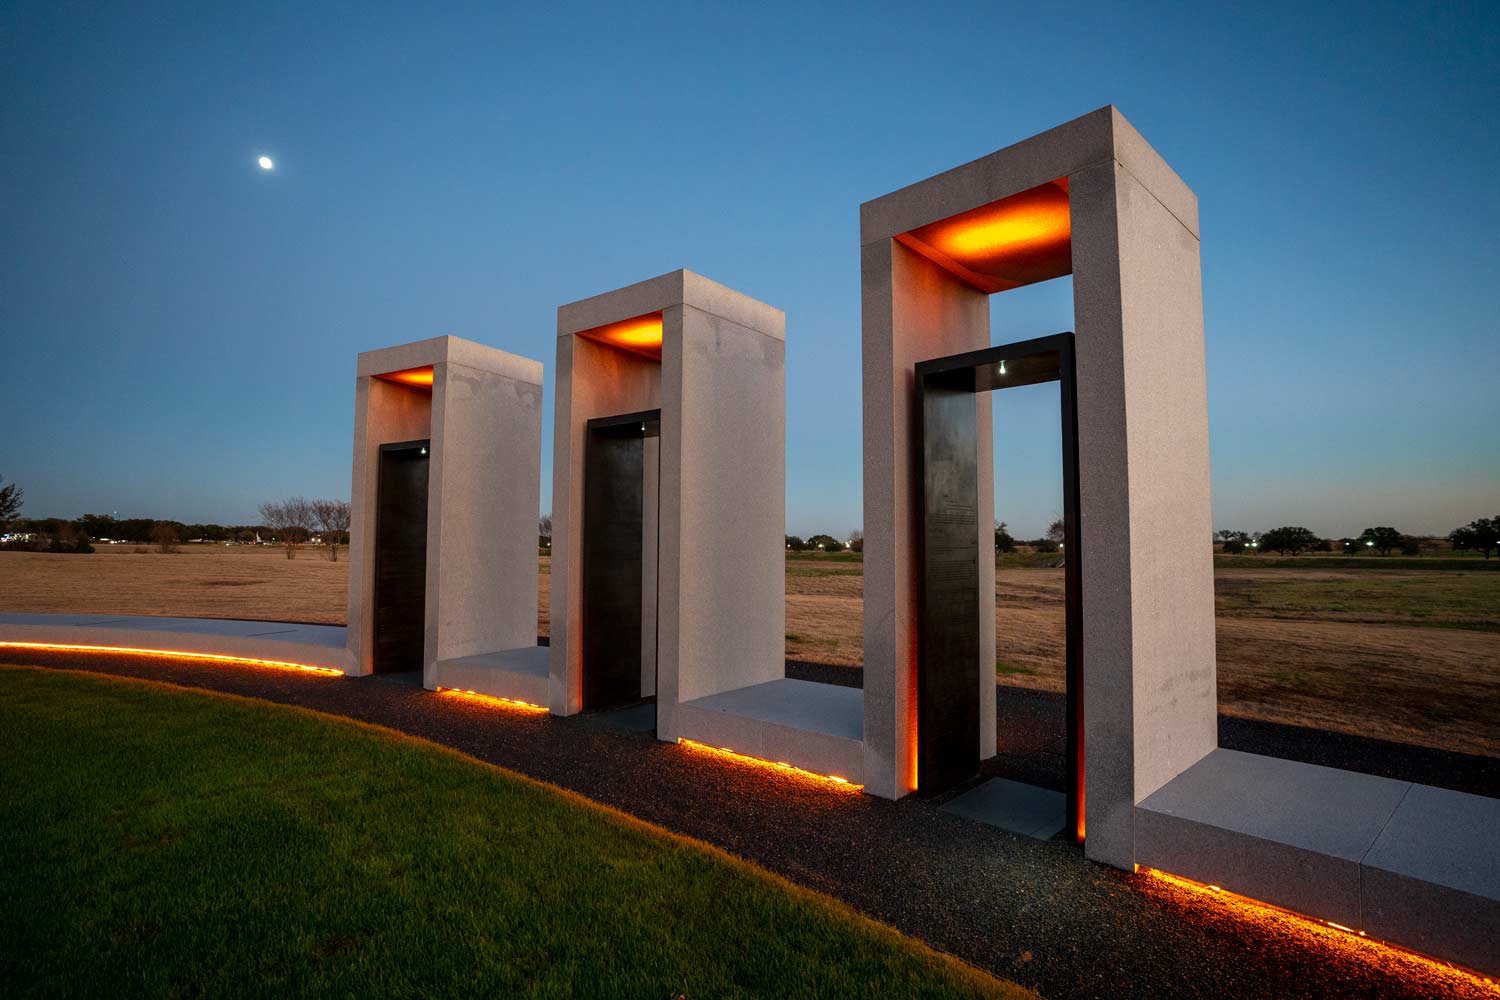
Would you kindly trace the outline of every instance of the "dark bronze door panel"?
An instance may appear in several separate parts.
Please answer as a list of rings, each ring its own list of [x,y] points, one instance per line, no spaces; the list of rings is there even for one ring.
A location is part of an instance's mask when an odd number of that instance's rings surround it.
[[[971,777],[977,767],[980,725],[979,684],[980,679],[978,500],[976,421],[976,399],[971,376],[966,387],[931,379],[922,392],[923,440],[923,531],[918,678],[918,784],[925,791],[945,788]]]
[[[421,669],[423,665],[429,454],[426,440],[381,446],[379,457],[375,542],[374,631],[373,670],[378,673]]]
[[[600,710],[641,700],[643,607],[645,438],[659,432],[659,411],[590,420],[587,431],[584,468],[582,588],[582,702],[585,710]]]

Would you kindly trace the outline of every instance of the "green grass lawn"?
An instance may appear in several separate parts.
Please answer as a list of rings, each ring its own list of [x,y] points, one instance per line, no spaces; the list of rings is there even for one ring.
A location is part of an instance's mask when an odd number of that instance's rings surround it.
[[[674,997],[765,996],[1029,996],[818,896],[719,852],[423,741],[305,711],[143,682],[23,668],[0,668],[0,754],[4,754],[0,802],[0,979],[6,996],[394,995]]]

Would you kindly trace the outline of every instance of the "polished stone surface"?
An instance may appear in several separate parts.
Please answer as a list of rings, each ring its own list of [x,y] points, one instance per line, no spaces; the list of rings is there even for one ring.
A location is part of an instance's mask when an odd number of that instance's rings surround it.
[[[1063,793],[1001,778],[992,778],[943,804],[940,810],[1039,840],[1048,840],[1063,830],[1066,823],[1066,797]]]

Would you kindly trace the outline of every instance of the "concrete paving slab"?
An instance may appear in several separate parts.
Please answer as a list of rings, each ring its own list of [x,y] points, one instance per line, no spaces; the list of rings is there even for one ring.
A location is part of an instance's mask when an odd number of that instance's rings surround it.
[[[820,774],[835,775],[856,784],[864,784],[863,692],[856,688],[783,678],[724,692],[666,707],[671,714],[665,725],[668,731],[678,736],[771,761],[783,762]]]
[[[1413,785],[1364,859],[1365,867],[1379,868],[1500,900],[1500,807],[1499,799],[1419,785]]]
[[[1362,929],[1369,934],[1494,975],[1500,975],[1500,800],[1421,785],[1413,785],[1364,859],[1362,870]]]
[[[1355,927],[1360,923],[1360,863],[1410,787],[1410,783],[1218,748],[1135,808],[1135,849],[1138,863],[1210,884],[1320,918]]]
[[[1356,861],[1363,858],[1411,785],[1406,782],[1219,748],[1140,804],[1142,809],[1197,822],[1211,823],[1249,835]]]
[[[442,661],[446,664],[458,667],[478,667],[504,670],[516,673],[546,677],[549,670],[549,651],[547,646],[535,646],[483,653]]]
[[[1066,823],[1066,796],[1062,793],[1000,778],[993,778],[943,804],[939,810],[1039,840],[1048,840],[1061,831]]]
[[[302,644],[323,646],[342,649],[347,648],[346,630],[340,626],[323,626],[309,625],[300,627],[285,637],[289,641],[294,641]]]
[[[515,649],[503,650],[438,661],[432,672],[435,687],[449,687],[544,706],[548,703],[548,689],[550,654],[547,646],[530,646]]]
[[[846,739],[861,740],[863,728],[863,696],[860,690],[840,686],[783,678],[765,683],[714,694],[685,703],[701,709],[724,712],[760,721],[770,722],[796,729],[822,733]]]
[[[0,613],[0,625],[92,625],[124,620],[119,616],[64,614]]]

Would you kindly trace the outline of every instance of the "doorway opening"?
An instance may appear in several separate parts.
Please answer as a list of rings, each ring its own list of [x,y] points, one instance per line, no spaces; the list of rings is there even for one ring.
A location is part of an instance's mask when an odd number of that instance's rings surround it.
[[[588,420],[584,466],[581,634],[582,708],[593,713],[649,703],[649,720],[654,730],[658,631],[657,616],[660,409]]]
[[[380,445],[376,501],[373,672],[382,673],[421,670],[424,664],[427,544],[428,484],[430,441],[420,440]]]
[[[993,697],[993,665],[981,661],[979,601],[995,598],[980,591],[980,558],[994,558],[988,547],[981,551],[979,524],[988,524],[993,512],[979,509],[977,414],[977,393],[1050,382],[1059,382],[1063,484],[1063,553],[1065,585],[1065,830],[1081,841],[1084,796],[1083,765],[1081,611],[1081,565],[1085,554],[1079,548],[1076,385],[1072,332],[921,362],[915,367],[919,420],[919,559],[920,571],[917,673],[918,789],[936,793],[968,781],[979,769],[980,697]]]

